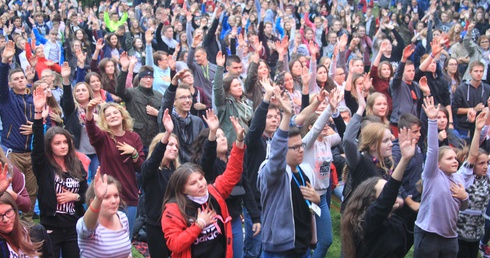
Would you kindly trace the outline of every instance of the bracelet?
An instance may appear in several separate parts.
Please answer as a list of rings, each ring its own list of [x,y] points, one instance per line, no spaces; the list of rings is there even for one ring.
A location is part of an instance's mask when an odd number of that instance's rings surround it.
[[[430,56],[433,60],[435,57],[431,52]]]
[[[245,141],[243,140],[245,139],[238,139],[237,137],[236,141],[241,142]]]
[[[95,213],[99,213],[100,212],[100,208],[97,210],[92,207],[90,203],[89,208],[90,210]]]
[[[449,124],[453,124],[453,122],[449,122]]]
[[[131,159],[137,159],[139,156],[139,154],[137,153],[131,157],[133,158]]]
[[[201,222],[203,223],[203,226],[200,228],[204,228],[206,225],[206,221],[205,223],[204,219],[200,218],[197,218],[196,222],[196,223],[199,225],[199,223],[197,223],[197,222]]]

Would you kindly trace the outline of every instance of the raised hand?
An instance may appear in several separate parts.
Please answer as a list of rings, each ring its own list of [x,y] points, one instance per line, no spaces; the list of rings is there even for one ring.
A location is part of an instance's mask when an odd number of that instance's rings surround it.
[[[217,54],[216,59],[216,64],[219,66],[223,66],[223,68],[226,60],[226,57],[220,50]]]
[[[425,96],[429,96],[430,94],[430,87],[428,85],[426,76],[424,76],[420,78],[419,83],[419,87]]]
[[[33,80],[35,76],[35,72],[36,74],[35,68],[29,65],[28,64],[25,70],[25,75],[27,80],[29,81],[33,81]]]
[[[166,132],[168,133],[172,133],[174,128],[174,125],[170,114],[168,109],[165,109],[164,113],[162,117],[162,123],[164,126]]]
[[[480,131],[484,126],[486,122],[487,117],[487,113],[486,111],[482,111],[476,118],[476,123],[475,121],[476,129]]]
[[[359,109],[363,108],[361,109],[364,111],[366,107],[366,103],[365,98],[363,94],[363,89],[362,89],[364,86],[360,87],[356,87],[356,91],[357,95]]]
[[[195,48],[199,46],[202,42],[202,39],[203,35],[201,34],[196,34],[193,39],[192,47]]]
[[[243,141],[245,137],[245,129],[241,126],[239,121],[238,118],[234,117],[235,116],[230,116],[230,121],[231,119],[232,124],[237,136],[237,141],[239,141],[243,142]]]
[[[0,193],[2,193],[6,191],[10,185],[12,179],[11,178],[8,173],[9,173],[9,166],[7,163],[0,165]]]
[[[309,72],[309,70],[305,67],[307,69],[303,69],[301,76],[301,80],[303,84],[304,85],[308,85],[312,76],[311,75]]]
[[[386,50],[388,47],[390,43],[386,41],[383,41],[380,46],[379,52],[381,53],[385,51],[386,51]]]
[[[82,51],[81,49],[77,49],[75,53],[77,58],[77,65],[80,67],[84,67],[86,60],[87,57],[87,53]]]
[[[431,96],[432,97],[428,97],[424,98],[424,104],[422,105],[424,110],[427,115],[428,118],[432,120],[438,119],[437,118],[437,117],[439,110],[440,105],[439,103],[437,107],[435,107],[433,97]]]
[[[443,48],[439,42],[439,39],[435,38],[430,44],[431,45],[432,53],[434,56],[440,53],[441,52]]]
[[[292,114],[292,101],[289,95],[285,92],[278,92],[278,90],[276,90],[275,93],[276,98],[278,101],[280,106],[285,114],[290,115]]]
[[[153,31],[152,29],[148,29],[145,33],[145,38],[146,44],[151,44],[153,40],[154,36]]]
[[[69,77],[71,74],[71,68],[69,64],[67,63],[69,62],[64,62],[61,67],[61,77],[64,78]]]
[[[107,174],[103,175],[102,175],[100,171],[100,167],[98,167],[97,170],[96,174],[94,178],[94,189],[96,198],[100,201],[102,201],[107,193],[108,186],[107,179]]]
[[[91,100],[90,101],[87,106],[87,112],[88,112],[92,113],[94,108],[101,103],[101,99],[97,98],[95,98]]]
[[[281,46],[281,42],[279,41],[275,41],[277,42],[274,42],[275,47],[277,52],[279,56],[284,56],[285,50],[284,52],[284,48]]]
[[[411,56],[415,49],[412,48],[412,45],[409,45],[405,47],[403,51],[403,56],[402,61],[405,61]]]
[[[340,51],[344,51],[347,44],[348,38],[347,34],[343,34],[340,38],[340,40],[338,42]]]
[[[368,92],[372,87],[372,80],[373,80],[367,72],[364,76],[363,81],[363,90],[364,92]]]
[[[122,70],[126,70],[126,72],[128,68],[130,63],[130,60],[128,56],[127,52],[123,52],[123,54],[122,52],[119,58],[119,62],[121,66],[121,68]]]
[[[34,106],[36,110],[43,110],[46,104],[46,93],[42,87],[37,87],[34,92],[33,97]]]
[[[309,44],[309,49],[311,57],[314,58],[317,56],[315,55],[319,53],[319,49],[318,48],[313,40],[310,40],[308,46]]]
[[[416,139],[412,138],[411,134],[412,134],[410,128],[402,128],[399,133],[399,141],[401,154],[403,158],[409,159],[413,157],[415,153],[416,145]]]
[[[2,53],[2,63],[6,63],[5,64],[9,62],[11,57],[13,57],[15,53],[15,43],[12,41],[8,41],[6,44],[4,49]]]
[[[98,51],[102,50],[105,45],[104,43],[104,39],[103,38],[99,38],[96,43],[96,50]]]
[[[334,112],[337,108],[341,100],[341,95],[338,89],[336,88],[333,88],[329,94],[329,103],[332,111]]]
[[[219,127],[219,120],[217,116],[212,109],[208,109],[207,111],[206,109],[206,115],[202,117],[203,119],[206,123],[207,124],[210,131],[216,132]]]

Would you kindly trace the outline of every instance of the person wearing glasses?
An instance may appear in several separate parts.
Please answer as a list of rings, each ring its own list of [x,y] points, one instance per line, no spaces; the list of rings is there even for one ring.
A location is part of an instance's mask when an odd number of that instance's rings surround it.
[[[193,99],[191,90],[189,86],[184,84],[179,84],[179,80],[183,79],[187,70],[180,70],[172,79],[171,84],[165,92],[162,102],[157,121],[158,120],[160,132],[164,131],[162,120],[164,110],[168,109],[171,113],[171,115],[174,126],[173,132],[177,135],[180,146],[179,153],[180,162],[183,163],[190,161],[192,151],[191,150],[193,142],[198,136],[201,130],[205,128],[202,119],[191,114],[190,111],[193,104]]]
[[[130,59],[127,53],[122,53],[120,58],[121,72],[118,76],[116,84],[116,95],[122,99],[126,104],[126,108],[134,121],[134,130],[140,137],[143,143],[145,155],[146,157],[152,140],[158,133],[158,128],[157,117],[163,95],[159,92],[153,89],[154,79],[154,69],[149,66],[143,66],[137,76],[136,83],[132,88],[126,88],[126,83],[128,75],[128,68],[130,65]]]
[[[2,194],[0,197],[0,247],[2,257],[37,257],[41,255],[40,251],[42,246],[41,242],[32,242],[29,232],[24,223],[21,222],[19,214],[19,210],[17,205],[13,198],[8,192],[0,191]],[[3,170],[0,177],[1,184],[4,186],[3,182],[8,182],[6,170]]]
[[[259,172],[257,183],[261,195],[260,199],[262,207],[262,246],[263,250],[262,257],[310,257],[310,245],[316,243],[316,225],[315,213],[319,214],[320,195],[314,190],[315,176],[312,168],[307,164],[302,164],[306,144],[302,142],[299,128],[289,128],[289,122],[292,114],[291,101],[286,94],[280,95],[279,91],[275,92],[280,106],[283,110],[283,116],[279,127],[272,139],[269,158]]]

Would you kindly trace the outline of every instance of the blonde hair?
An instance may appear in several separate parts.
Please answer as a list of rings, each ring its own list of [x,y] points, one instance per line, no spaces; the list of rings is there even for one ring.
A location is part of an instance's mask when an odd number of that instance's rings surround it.
[[[366,115],[371,115],[378,116],[373,113],[373,109],[376,99],[380,97],[384,98],[386,101],[387,103],[388,101],[387,97],[383,94],[378,92],[374,92],[368,96],[366,104]],[[387,105],[386,115],[382,117],[380,117],[383,122],[384,123],[388,125],[389,124],[389,120],[387,119],[387,115],[389,112],[388,102]]]
[[[123,107],[118,104],[114,103],[104,103],[100,109],[99,115],[99,119],[97,123],[98,127],[102,130],[111,134],[112,134],[112,131],[107,122],[105,112],[107,108],[112,107],[116,108],[121,114],[122,118],[122,126],[124,131],[132,131],[133,129],[133,120],[129,114]]]
[[[148,153],[148,157],[150,157],[156,146],[158,142],[160,142],[165,133],[159,133],[153,138],[150,144]],[[178,168],[180,165],[179,155],[177,158],[175,160],[171,162],[174,167],[174,169]],[[175,138],[177,142],[177,145],[179,148],[180,151],[180,144],[177,135],[173,133],[171,133],[170,136],[171,137]],[[162,160],[163,162],[163,159]]]

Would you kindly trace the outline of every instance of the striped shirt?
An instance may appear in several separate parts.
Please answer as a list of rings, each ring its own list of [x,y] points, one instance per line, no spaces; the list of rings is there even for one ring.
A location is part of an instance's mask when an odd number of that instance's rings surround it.
[[[124,258],[131,257],[131,243],[129,239],[129,224],[127,216],[123,212],[119,211],[117,213],[120,219],[122,225],[122,229],[116,230],[111,230],[106,228],[99,224],[98,224],[94,230],[89,230],[84,223],[83,217],[78,220],[76,227],[78,235],[78,243],[80,251],[80,257],[91,257],[89,258],[98,257]]]

